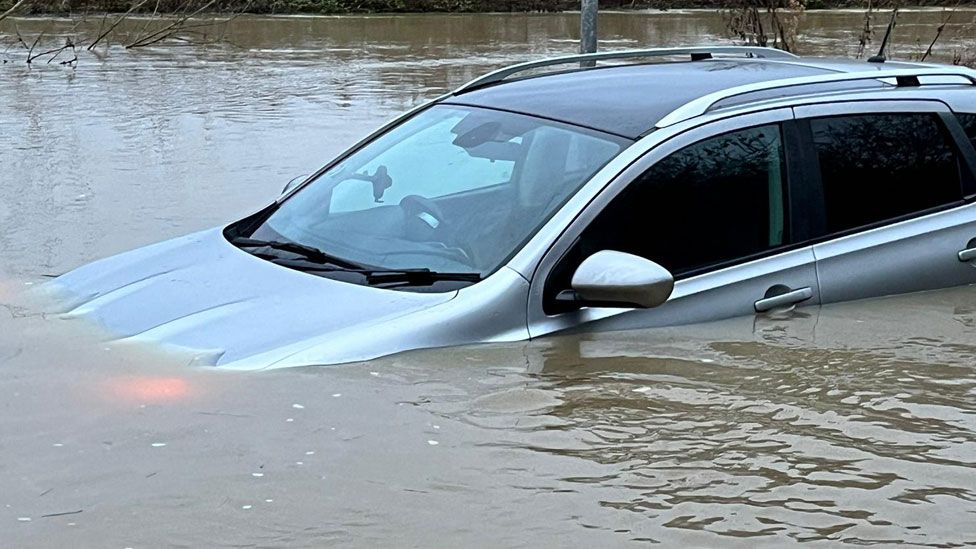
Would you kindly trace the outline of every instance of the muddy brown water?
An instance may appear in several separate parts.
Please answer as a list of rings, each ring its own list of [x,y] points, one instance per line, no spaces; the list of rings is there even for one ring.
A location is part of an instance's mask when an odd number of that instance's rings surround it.
[[[665,546],[897,545],[955,547],[976,542],[976,289],[964,288],[802,310],[787,318],[745,318],[671,329],[555,337],[532,342],[413,352],[361,364],[244,374],[188,368],[183,357],[119,344],[90,326],[44,315],[25,292],[55,274],[100,257],[231,220],[265,205],[291,176],[309,172],[392,115],[493,68],[518,60],[573,51],[577,21],[573,15],[412,16],[243,18],[232,25],[226,44],[205,46],[164,44],[128,53],[115,45],[100,56],[83,54],[76,70],[46,64],[27,69],[11,33],[44,33],[56,42],[74,23],[67,20],[7,20],[0,28],[0,162],[0,547],[25,547],[622,546],[658,543]],[[708,11],[605,15],[601,21],[604,48],[724,41],[722,20]],[[808,53],[853,54],[860,17],[851,11],[808,14],[802,27]],[[905,56],[919,47],[939,12],[911,12],[898,27],[896,50]],[[938,52],[945,58],[974,40],[963,28],[975,12],[961,12]]]

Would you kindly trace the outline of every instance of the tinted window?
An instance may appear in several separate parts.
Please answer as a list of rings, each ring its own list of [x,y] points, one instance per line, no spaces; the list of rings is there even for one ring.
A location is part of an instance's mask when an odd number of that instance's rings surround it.
[[[959,114],[959,119],[974,147],[976,147],[976,114]]]
[[[893,114],[826,118],[810,120],[816,154],[820,167],[823,186],[826,232],[831,233],[871,224],[954,202],[961,199],[958,163],[948,137],[936,115],[927,114]]]
[[[751,256],[782,245],[786,240],[783,146],[778,126],[766,126],[727,134],[698,143],[669,156],[653,166],[612,202],[584,232],[567,262],[572,270],[584,257],[604,249],[623,251],[651,259],[678,275]]]

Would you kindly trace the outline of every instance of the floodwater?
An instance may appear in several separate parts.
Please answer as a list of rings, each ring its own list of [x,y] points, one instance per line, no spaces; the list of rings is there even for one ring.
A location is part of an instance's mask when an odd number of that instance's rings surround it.
[[[6,20],[0,27],[0,163],[0,547],[10,547],[555,546],[606,547],[659,543],[666,546],[896,545],[951,547],[976,544],[976,289],[966,288],[802,310],[787,318],[752,317],[671,329],[551,338],[531,342],[414,352],[361,364],[243,374],[193,368],[180,356],[118,344],[92,327],[43,314],[25,293],[53,275],[106,255],[235,219],[268,203],[290,177],[309,172],[392,115],[506,62],[573,51],[577,21],[573,15],[430,16],[241,18],[219,44],[160,43],[146,49],[83,53],[75,70],[52,63],[27,68],[13,30],[55,45],[75,23],[69,20]],[[604,15],[601,29],[608,48],[724,41],[722,19],[706,11]],[[809,13],[802,26],[807,53],[853,54],[861,19],[855,12]],[[905,56],[917,50],[942,15],[931,11],[906,13],[896,32],[896,51]],[[959,12],[936,53],[944,59],[971,45],[973,12]]]

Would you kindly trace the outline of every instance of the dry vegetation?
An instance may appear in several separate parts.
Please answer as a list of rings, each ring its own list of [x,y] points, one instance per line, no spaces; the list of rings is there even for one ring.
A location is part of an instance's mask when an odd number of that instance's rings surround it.
[[[805,0],[735,0],[730,2],[724,11],[727,28],[732,36],[743,43],[774,47],[793,52],[802,48],[801,39],[798,34],[799,24],[805,12],[813,4],[821,7],[822,3]],[[872,57],[889,57],[897,35],[896,30],[902,11],[909,2],[902,0],[862,0],[856,3],[864,12],[862,25],[859,30],[857,58]],[[925,61],[932,55],[950,24],[957,23],[958,8],[965,2],[957,1],[943,8],[941,21],[931,29],[931,39],[924,43],[911,44],[913,51],[908,56],[911,60]],[[976,38],[974,43],[964,51],[952,51],[953,63],[976,67]],[[964,24],[959,32],[963,35],[976,36],[976,17],[971,17],[971,21]]]
[[[59,31],[56,44],[52,46],[51,30],[54,26],[54,20],[33,35],[25,35],[15,19],[3,22],[20,9],[25,9],[30,0],[20,0],[0,15],[0,36],[12,35],[13,48],[22,48],[24,61],[29,65],[40,63],[76,66],[80,50],[100,55],[113,44],[129,49],[145,47],[166,41],[188,44],[202,44],[222,42],[231,21],[246,11],[247,3],[232,12],[215,12],[216,0],[186,0],[175,7],[163,6],[161,0],[135,0],[122,12],[93,14],[87,11],[74,15],[74,24],[66,31]],[[133,23],[126,32],[120,32],[120,25],[126,21]],[[8,43],[7,50],[8,55],[12,45]],[[139,14],[138,22],[132,19]],[[148,7],[151,11],[140,11]]]

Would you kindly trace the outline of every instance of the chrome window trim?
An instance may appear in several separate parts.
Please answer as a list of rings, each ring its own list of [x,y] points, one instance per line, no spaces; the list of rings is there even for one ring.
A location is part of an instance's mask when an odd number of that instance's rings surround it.
[[[903,239],[932,232],[933,228],[942,229],[958,225],[966,221],[976,220],[976,204],[958,202],[944,207],[929,208],[906,216],[894,218],[889,222],[882,222],[831,235],[822,240],[812,243],[814,251],[823,250],[830,251],[825,254],[818,254],[818,258],[833,257],[856,250],[882,245],[892,240]],[[867,244],[859,243],[866,240]]]

